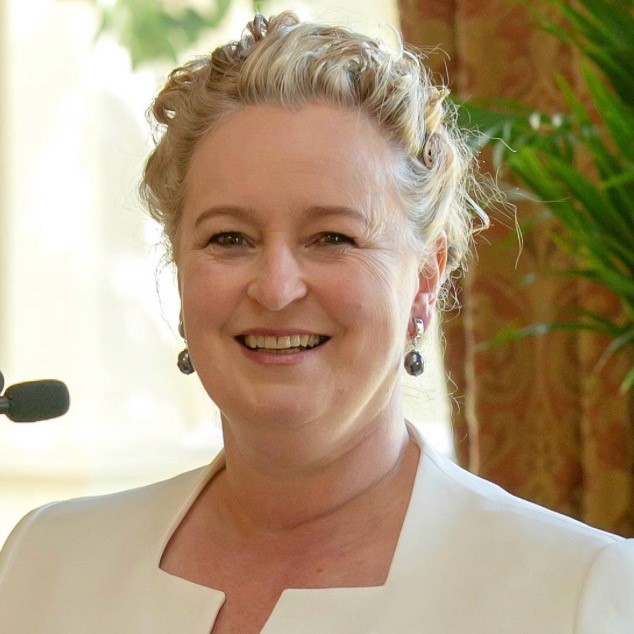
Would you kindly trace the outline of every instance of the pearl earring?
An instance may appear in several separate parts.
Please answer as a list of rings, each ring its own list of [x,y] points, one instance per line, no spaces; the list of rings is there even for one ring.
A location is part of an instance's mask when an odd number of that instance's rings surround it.
[[[424,331],[424,324],[423,320],[419,318],[415,318],[414,320],[416,331],[410,342],[411,350],[405,355],[404,362],[405,369],[410,376],[419,376],[424,372],[425,364],[424,356],[418,351],[418,346],[420,345]]]
[[[187,346],[186,348],[179,353],[177,362],[177,366],[182,373],[186,375],[189,375],[195,372],[189,353]],[[186,341],[185,336],[183,322],[181,319],[178,327],[178,331],[181,337]]]

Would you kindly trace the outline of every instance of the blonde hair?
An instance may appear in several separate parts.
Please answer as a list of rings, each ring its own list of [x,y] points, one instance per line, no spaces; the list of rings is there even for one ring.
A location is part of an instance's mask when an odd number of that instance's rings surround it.
[[[380,128],[396,149],[396,159],[391,168],[410,226],[409,237],[414,248],[423,256],[434,248],[434,242],[442,232],[446,232],[448,247],[447,276],[461,269],[474,231],[474,210],[485,226],[489,219],[475,202],[474,158],[455,124],[455,109],[445,100],[449,90],[432,82],[430,73],[417,55],[406,50],[393,52],[383,42],[341,27],[301,22],[293,12],[285,12],[268,19],[258,15],[248,24],[240,40],[227,44],[172,71],[148,113],[158,125],[160,136],[146,163],[141,190],[151,215],[163,225],[168,258],[174,260],[173,241],[179,226],[185,179],[194,149],[199,139],[229,114],[245,106],[263,104],[292,108],[319,102],[363,112]]]

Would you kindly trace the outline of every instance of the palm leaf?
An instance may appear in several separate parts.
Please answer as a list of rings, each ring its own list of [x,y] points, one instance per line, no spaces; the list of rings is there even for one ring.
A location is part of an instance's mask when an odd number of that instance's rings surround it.
[[[594,71],[587,67],[583,69],[583,74],[597,111],[623,157],[630,161],[634,161],[634,131],[628,123],[634,119],[634,109],[619,99],[607,87]]]
[[[545,29],[556,37],[577,47],[588,59],[592,60],[609,80],[616,93],[627,103],[632,104],[634,96],[634,85],[631,79],[632,60],[634,59],[634,9],[630,0],[580,0],[574,5],[562,0],[547,0],[556,13],[568,20],[568,27],[561,27],[553,19],[540,16],[540,22]]]

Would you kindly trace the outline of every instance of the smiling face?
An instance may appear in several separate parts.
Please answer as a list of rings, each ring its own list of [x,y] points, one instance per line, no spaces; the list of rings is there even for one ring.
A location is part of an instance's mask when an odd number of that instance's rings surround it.
[[[335,443],[362,431],[363,423],[385,416],[400,400],[397,384],[407,329],[414,301],[424,311],[432,308],[437,280],[419,275],[419,260],[407,244],[405,217],[397,202],[386,167],[392,150],[375,125],[363,116],[330,106],[312,105],[295,112],[272,106],[249,106],[227,117],[216,129],[205,136],[196,148],[186,180],[182,219],[174,242],[184,325],[191,358],[200,380],[234,434],[295,429],[314,429]]]

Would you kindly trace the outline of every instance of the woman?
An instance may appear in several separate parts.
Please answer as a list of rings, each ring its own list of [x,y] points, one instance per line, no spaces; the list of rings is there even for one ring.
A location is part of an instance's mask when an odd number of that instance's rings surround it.
[[[447,633],[622,633],[634,631],[634,544],[515,498],[436,455],[403,418],[399,367],[417,376],[424,368],[418,345],[436,310],[441,287],[462,264],[471,231],[470,162],[443,99],[413,55],[396,56],[378,42],[340,28],[302,23],[286,12],[268,21],[257,15],[240,40],[174,71],[151,109],[163,132],[146,166],[143,189],[152,214],[162,223],[176,268],[182,307],[180,331],[188,345],[178,358],[181,371],[196,374],[221,412],[225,449],[209,466],[145,488],[108,496],[57,503],[32,512],[15,529],[0,560],[0,620],[4,632],[70,634],[89,632]]]

